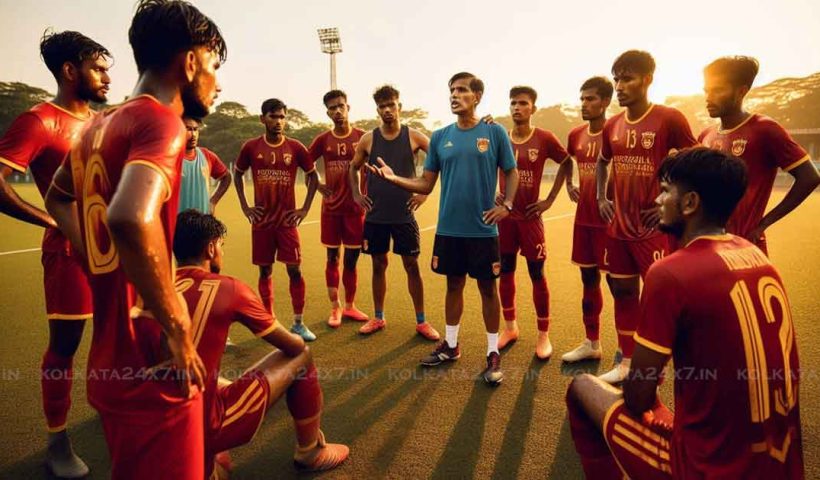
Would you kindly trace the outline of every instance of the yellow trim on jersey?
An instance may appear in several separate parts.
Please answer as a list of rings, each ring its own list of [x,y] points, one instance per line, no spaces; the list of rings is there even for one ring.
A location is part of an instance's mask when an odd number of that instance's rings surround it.
[[[57,427],[48,427],[47,425],[47,431],[50,433],[57,433],[65,430],[68,424],[64,423],[63,424]]]
[[[809,154],[806,154],[805,156],[789,165],[785,168],[784,167],[784,171],[788,172],[799,166],[804,163],[810,160],[810,158]]]
[[[164,202],[168,201],[171,197],[172,193],[172,188],[170,180],[167,175],[160,167],[153,163],[143,160],[132,160],[126,164],[126,167],[133,165],[142,165],[151,168],[160,173],[166,187],[166,196]]]
[[[609,419],[616,409],[624,403],[624,399],[619,399],[612,404],[606,412],[600,429],[604,432],[606,431],[606,426],[609,422]]]
[[[263,337],[275,331],[278,326],[278,321],[274,320],[271,326],[260,332],[255,334],[256,337]]]
[[[612,440],[626,450],[643,461],[644,463],[653,467],[654,468],[663,472],[671,474],[671,468],[668,463],[659,461],[640,451],[632,444],[627,442],[624,437],[613,435]]]
[[[634,125],[639,123],[647,117],[653,110],[655,106],[655,104],[650,104],[648,109],[647,110],[641,117],[636,120],[632,121],[628,118],[628,111],[624,111],[624,119],[626,123],[630,125]]]
[[[590,125],[591,124],[587,123],[586,128],[586,134],[591,137],[596,137],[600,135],[601,135],[604,130],[603,128],[599,131],[595,133],[592,133],[590,130]]]
[[[701,239],[717,241],[727,241],[732,240],[734,236],[730,234],[726,233],[725,234],[711,235],[705,235],[699,236],[693,239],[686,244],[683,248],[686,248],[696,241]]]
[[[718,134],[725,135],[730,134],[743,126],[747,123],[754,117],[757,115],[755,114],[750,114],[746,119],[736,126],[730,129],[724,130],[719,126],[718,125],[717,132]]]
[[[59,186],[57,185],[55,181],[52,181],[49,188],[53,188],[61,193],[66,196],[71,198],[75,198],[75,195],[72,193],[70,193]]]
[[[87,320],[93,318],[93,312],[89,313],[79,314],[65,314],[59,313],[47,314],[47,320]]]
[[[639,274],[619,274],[609,273],[609,275],[613,278],[631,278],[638,277],[641,275]]]
[[[3,157],[0,157],[0,164],[2,164],[7,166],[13,170],[14,170],[20,173],[24,173],[26,172],[26,168],[24,168],[17,164]]]
[[[282,140],[277,144],[273,144],[267,141],[266,135],[264,133],[261,137],[265,143],[267,145],[271,147],[275,148],[279,147],[284,144],[287,137],[284,135],[282,135]]]
[[[348,125],[348,131],[344,136],[340,136],[336,135],[334,129],[330,129],[329,132],[330,130],[331,135],[337,139],[345,139],[349,137],[353,132],[354,128],[350,125]]]
[[[794,427],[788,429],[788,431],[784,439],[783,444],[781,449],[777,449],[774,445],[770,445],[766,442],[760,442],[752,444],[751,449],[755,453],[761,453],[766,452],[781,463],[785,463],[791,443],[793,435],[795,434]]]
[[[311,170],[307,171],[304,171],[305,175],[308,175],[314,172],[315,170],[316,172],[316,169],[315,164],[314,166]]]
[[[633,335],[637,332],[634,330],[628,330],[616,329],[616,333],[619,335]]]
[[[234,164],[234,171],[239,174],[242,175],[247,171],[247,169],[243,170],[239,169],[237,165],[236,167],[236,164]]]
[[[590,268],[599,266],[595,263],[591,264],[582,264],[572,261],[570,263],[581,268]]]
[[[647,348],[663,355],[671,355],[672,353],[671,348],[665,347],[646,339],[635,333],[633,337],[636,342],[642,345]]]
[[[203,267],[196,265],[187,265],[185,266],[180,266],[176,268],[176,272],[187,270],[199,270],[206,271]]]
[[[508,132],[511,142],[515,145],[519,145],[527,143],[533,136],[535,132],[537,127],[532,126],[532,130],[527,137],[527,138],[522,141],[518,142],[516,142],[513,138],[513,129]]]
[[[341,247],[341,244],[333,245],[322,243],[322,245],[326,248],[333,249],[337,249]]]
[[[82,121],[86,121],[92,118],[94,113],[94,110],[89,110],[89,116],[83,117],[68,110],[50,101],[45,102],[53,107],[58,110],[74,118]]]
[[[345,249],[361,249],[362,245],[361,244],[357,245],[350,245],[344,244]]]

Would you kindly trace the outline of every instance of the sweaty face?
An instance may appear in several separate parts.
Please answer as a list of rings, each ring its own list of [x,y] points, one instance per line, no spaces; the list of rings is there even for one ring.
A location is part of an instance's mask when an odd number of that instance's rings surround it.
[[[742,95],[738,91],[728,80],[725,76],[713,76],[707,75],[704,79],[704,91],[706,99],[706,106],[710,117],[715,118],[722,117],[731,110],[742,100]]]
[[[182,119],[186,129],[186,150],[192,150],[197,147],[200,128],[200,124],[196,120],[189,118]]]
[[[346,100],[342,97],[336,97],[336,98],[329,100],[326,105],[328,117],[338,126],[342,126],[347,121],[348,115],[349,107],[346,103]]]
[[[616,74],[613,79],[615,82],[615,89],[618,101],[620,106],[627,107],[640,101],[646,98],[648,86],[650,79],[648,76],[641,76],[635,73],[628,71],[623,71]]]
[[[393,98],[388,100],[383,100],[377,103],[377,112],[382,122],[389,124],[398,121],[401,108],[401,105],[397,98]]]
[[[597,119],[604,115],[605,112],[609,105],[610,99],[603,100],[599,95],[597,89],[592,88],[583,90],[582,89],[580,98],[582,119],[586,121]]]
[[[660,184],[660,193],[654,202],[659,206],[660,221],[658,227],[660,231],[671,235],[677,238],[681,238],[684,232],[685,223],[682,211],[682,199],[680,191],[676,185],[661,181]]]
[[[208,115],[221,89],[218,84],[216,77],[216,72],[220,66],[219,58],[216,52],[204,46],[194,48],[196,70],[192,81],[182,88],[182,99],[184,107],[185,115],[200,118]]]
[[[510,103],[510,113],[514,122],[519,123],[528,123],[535,110],[535,106],[530,96],[526,94],[518,94],[511,98]]]
[[[469,112],[474,111],[478,104],[480,99],[479,95],[472,91],[470,87],[470,79],[465,78],[454,81],[449,87],[450,93],[450,100],[451,112],[457,115]]]
[[[277,136],[282,134],[285,127],[286,111],[283,109],[278,109],[276,110],[272,110],[261,116],[261,121],[264,125],[266,129],[266,133],[270,136]]]
[[[97,55],[96,57],[84,60],[80,66],[79,71],[80,84],[79,85],[79,95],[81,99],[99,103],[103,103],[107,101],[107,94],[109,90],[110,78],[108,72],[110,65],[108,59],[102,55]]]

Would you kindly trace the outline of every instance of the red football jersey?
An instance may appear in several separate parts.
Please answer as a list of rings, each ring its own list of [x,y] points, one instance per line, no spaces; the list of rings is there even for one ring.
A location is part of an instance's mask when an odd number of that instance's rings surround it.
[[[227,173],[228,169],[216,153],[204,147],[196,147],[201,150],[206,160],[208,171],[205,178],[209,177],[213,179],[219,179]],[[185,160],[192,161],[196,159],[196,150],[194,150],[190,156],[185,152],[184,156]]]
[[[14,170],[23,173],[29,168],[40,193],[44,198],[54,174],[65,158],[82,127],[89,118],[82,118],[50,102],[39,104],[17,117],[0,141],[0,162]],[[66,237],[57,228],[45,228],[42,244],[42,250],[48,252],[69,251],[70,245]]]
[[[611,160],[614,191],[615,217],[610,227],[609,233],[616,238],[628,240],[645,239],[660,233],[656,230],[649,230],[644,227],[640,217],[640,211],[655,207],[655,200],[659,192],[659,183],[656,177],[656,171],[671,150],[677,150],[693,146],[696,142],[686,119],[677,109],[659,105],[651,105],[648,111],[640,118],[634,121],[627,120],[625,111],[608,120],[603,130],[601,154],[606,159]]]
[[[323,133],[316,137],[309,148],[311,159],[315,162],[321,157],[324,163],[325,183],[333,192],[331,196],[322,200],[322,212],[326,214],[341,215],[347,215],[364,214],[363,210],[354,202],[348,179],[349,165],[353,158],[357,146],[360,139],[365,132],[363,130],[351,127],[350,132],[342,137],[337,136],[332,130]],[[362,188],[364,188],[364,175],[360,175],[362,182]]]
[[[778,272],[760,250],[742,238],[728,234],[701,238],[650,266],[642,296],[642,317],[635,337],[637,342],[661,354],[672,355],[675,371],[675,416],[672,440],[673,470],[676,478],[803,478],[801,430],[798,403],[799,361],[789,303]]]
[[[254,186],[254,205],[264,207],[266,212],[262,221],[253,225],[254,230],[281,226],[288,211],[295,210],[295,184],[297,176],[297,167],[309,173],[316,169],[307,149],[299,141],[285,137],[276,145],[270,144],[264,135],[245,142],[234,167],[238,175],[242,175],[250,167]]]
[[[545,163],[548,158],[559,164],[563,162],[569,155],[555,135],[548,131],[535,127],[527,139],[519,143],[511,140],[517,163],[519,182],[510,218],[517,220],[523,220],[527,218],[526,212],[528,205],[539,201],[540,187]],[[502,196],[505,191],[505,179],[504,175],[499,175],[499,185]]]
[[[727,231],[745,237],[758,225],[764,214],[769,200],[778,168],[788,171],[809,160],[809,155],[777,122],[765,116],[754,114],[732,130],[722,130],[717,126],[709,127],[700,134],[699,142],[705,146],[726,152],[741,158],[746,163],[748,171],[748,185],[745,195],[738,204],[727,225]]]
[[[177,270],[176,281],[176,289],[184,298],[191,316],[193,341],[204,364],[207,373],[204,402],[206,423],[205,428],[206,435],[219,429],[222,420],[219,412],[214,409],[221,360],[231,324],[237,321],[243,324],[257,336],[262,337],[274,331],[277,325],[270,312],[266,310],[261,301],[251,288],[233,277],[210,273],[200,267],[182,267]]]
[[[584,124],[573,129],[568,136],[567,152],[575,158],[578,168],[580,197],[576,208],[575,224],[589,226],[606,226],[606,222],[601,218],[598,207],[597,196],[596,164],[601,151],[602,143],[602,130],[594,134],[589,133],[589,124]]]
[[[94,300],[94,321],[92,345],[89,353],[87,390],[89,402],[98,410],[116,412],[161,408],[167,408],[169,404],[186,402],[177,381],[171,378],[160,380],[146,378],[149,369],[169,359],[170,355],[161,346],[161,327],[149,312],[141,309],[142,303],[122,267],[108,230],[106,210],[117,189],[122,174],[127,165],[138,164],[152,168],[159,172],[166,183],[169,194],[161,209],[160,217],[163,224],[168,252],[172,251],[172,241],[177,212],[181,164],[184,152],[186,132],[180,116],[151,96],[141,94],[114,108],[97,115],[88,125],[76,142],[65,165],[70,165]]]

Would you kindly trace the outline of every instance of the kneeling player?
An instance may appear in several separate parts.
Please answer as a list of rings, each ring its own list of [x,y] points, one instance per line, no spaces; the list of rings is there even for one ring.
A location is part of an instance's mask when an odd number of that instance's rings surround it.
[[[177,289],[183,296],[192,315],[193,338],[207,371],[205,394],[205,425],[206,479],[214,467],[214,457],[219,453],[250,442],[259,428],[267,409],[284,394],[295,425],[297,442],[294,460],[298,468],[309,470],[326,470],[341,464],[349,454],[348,446],[328,444],[319,428],[322,408],[322,394],[312,357],[302,338],[288,332],[274,320],[270,312],[250,288],[235,278],[219,275],[222,263],[222,248],[226,227],[214,217],[194,210],[187,210],[179,215],[174,242],[174,254],[179,265],[176,282]],[[219,368],[229,327],[235,321],[241,322],[257,336],[279,349],[263,358],[232,383],[224,384],[218,381]]]
[[[789,304],[778,273],[761,250],[743,238],[725,233],[725,224],[746,189],[747,176],[743,161],[715,150],[695,148],[666,159],[660,169],[661,192],[656,201],[660,206],[660,228],[686,246],[651,266],[646,278],[632,367],[621,392],[593,376],[583,375],[572,381],[567,398],[572,435],[587,478],[745,478],[803,478],[802,446],[798,399],[799,362]],[[657,399],[656,393],[661,371],[671,356],[675,361],[675,418]]]

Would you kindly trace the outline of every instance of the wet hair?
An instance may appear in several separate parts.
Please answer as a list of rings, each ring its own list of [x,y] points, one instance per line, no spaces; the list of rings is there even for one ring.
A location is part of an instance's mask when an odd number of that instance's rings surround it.
[[[704,74],[710,76],[725,76],[733,86],[737,87],[744,86],[751,87],[759,71],[759,62],[754,57],[744,56],[727,56],[716,59],[704,68]]]
[[[204,46],[216,52],[221,63],[225,61],[227,54],[227,46],[217,25],[189,2],[178,0],[139,0],[128,34],[138,71],[142,73],[150,69],[162,69],[169,66],[177,54],[197,47]]]
[[[396,88],[391,85],[384,85],[379,87],[374,91],[373,96],[375,103],[379,103],[394,99],[398,100],[400,96],[399,92]]]
[[[654,74],[656,65],[654,59],[651,54],[645,51],[637,50],[628,50],[620,55],[615,61],[612,66],[612,74],[617,77],[619,73],[628,72],[643,76]]]
[[[192,120],[198,124],[199,126],[203,125],[203,118],[195,116],[189,115],[184,115],[182,120]]]
[[[483,81],[473,74],[468,72],[459,72],[452,76],[448,82],[448,86],[452,86],[455,81],[463,79],[468,79],[470,89],[475,93],[483,94],[484,90],[484,85]]]
[[[510,89],[509,96],[511,99],[517,96],[522,94],[526,95],[530,98],[532,103],[535,104],[537,99],[537,92],[532,87],[526,86],[515,86]]]
[[[188,209],[178,214],[173,243],[173,253],[178,263],[185,263],[200,260],[209,242],[222,238],[227,234],[227,228],[223,223],[211,214],[206,214],[194,209]]]
[[[598,96],[603,99],[611,99],[614,88],[612,83],[608,78],[601,76],[596,76],[588,79],[581,86],[580,90],[595,89]]]
[[[66,62],[70,62],[76,66],[80,65],[83,61],[101,56],[108,58],[113,57],[105,47],[88,37],[76,31],[55,32],[47,28],[42,37],[40,43],[40,55],[50,72],[59,80],[62,67]]]
[[[275,98],[271,98],[264,101],[261,106],[261,114],[266,115],[267,113],[282,109],[286,114],[288,109],[285,103],[279,99]]]
[[[677,186],[686,191],[695,191],[700,197],[704,217],[723,227],[746,191],[747,183],[747,170],[744,162],[738,158],[718,150],[702,147],[696,147],[682,150],[676,154],[668,156],[661,165],[658,172],[658,179]]]
[[[327,107],[328,102],[334,99],[339,98],[343,98],[346,103],[347,101],[347,94],[343,91],[338,89],[334,89],[327,92],[323,97],[323,104]]]

